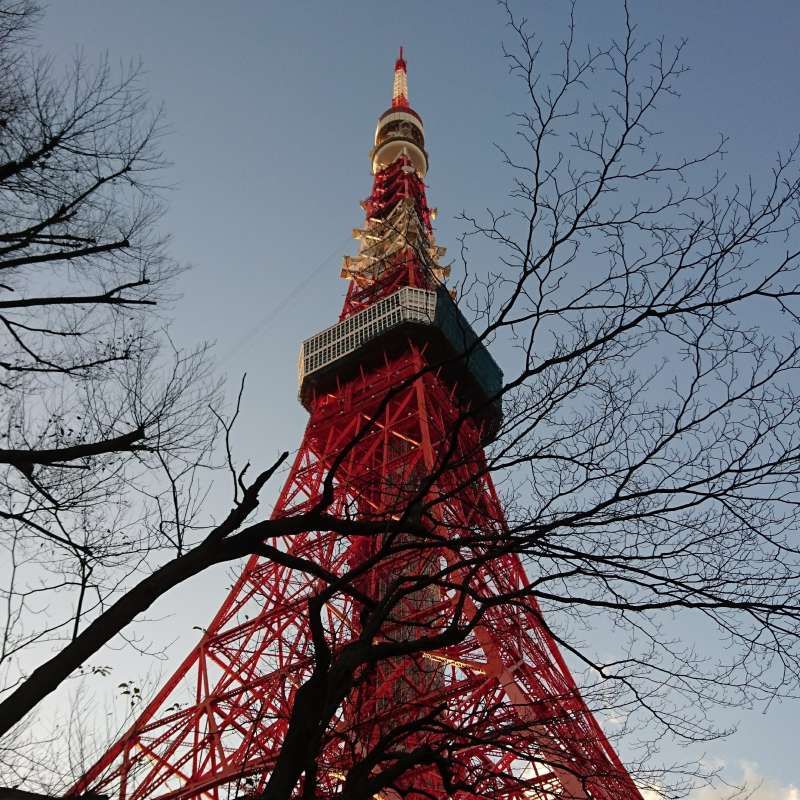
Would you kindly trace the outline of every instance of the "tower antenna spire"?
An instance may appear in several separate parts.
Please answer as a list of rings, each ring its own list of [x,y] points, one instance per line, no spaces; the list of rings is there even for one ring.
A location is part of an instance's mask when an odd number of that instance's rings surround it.
[[[409,108],[408,93],[407,65],[404,58],[403,47],[400,46],[399,56],[395,63],[392,103],[392,108]]]

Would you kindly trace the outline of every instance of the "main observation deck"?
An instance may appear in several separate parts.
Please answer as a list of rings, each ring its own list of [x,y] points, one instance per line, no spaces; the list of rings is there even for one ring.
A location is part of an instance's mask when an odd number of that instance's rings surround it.
[[[314,395],[335,389],[339,383],[354,375],[359,367],[369,367],[386,354],[393,354],[407,348],[409,339],[425,346],[425,357],[432,370],[438,370],[445,379],[458,385],[461,390],[460,398],[465,408],[484,424],[485,440],[494,439],[501,421],[501,393],[503,382],[503,373],[443,286],[433,291],[407,286],[383,298],[372,305],[307,339],[302,343],[299,362],[299,391],[301,402],[309,411]]]

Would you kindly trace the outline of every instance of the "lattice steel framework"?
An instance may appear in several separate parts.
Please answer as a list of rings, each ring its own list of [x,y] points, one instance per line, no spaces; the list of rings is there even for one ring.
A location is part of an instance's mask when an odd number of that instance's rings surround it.
[[[424,495],[431,502],[430,533],[456,545],[403,550],[361,575],[358,591],[380,600],[394,576],[425,576],[453,567],[449,581],[469,584],[470,598],[442,583],[421,584],[390,613],[377,639],[399,642],[444,630],[457,613],[469,620],[483,602],[525,587],[527,576],[516,555],[482,556],[479,542],[504,536],[504,515],[484,462],[483,447],[497,426],[498,407],[489,394],[492,379],[468,374],[494,364],[470,334],[463,341],[472,354],[459,360],[452,334],[436,338],[433,320],[447,270],[438,263],[444,249],[435,245],[423,181],[428,166],[421,120],[408,104],[405,60],[396,64],[392,107],[379,120],[372,160],[375,176],[357,256],[346,258],[342,273],[351,282],[339,324],[306,341],[301,356],[301,398],[311,414],[304,437],[273,513],[276,518],[315,507],[336,457],[347,449],[336,470],[329,513],[376,523],[398,517],[427,476],[436,476]],[[421,741],[445,746],[454,784],[446,791],[439,771],[429,763],[406,771],[382,797],[397,798],[642,800],[640,794],[581,697],[534,601],[491,605],[466,638],[454,644],[390,659],[364,669],[322,737],[313,797],[335,798],[346,776],[390,732],[404,726],[413,732],[401,741],[400,754]],[[74,795],[89,790],[125,799],[258,796],[266,785],[281,748],[297,692],[309,675],[314,657],[307,602],[321,589],[319,581],[256,556],[251,558],[201,639],[128,731],[73,787]],[[352,538],[317,530],[275,543],[337,575],[364,563],[382,544],[381,536]],[[325,639],[335,653],[361,635],[361,606],[347,594],[337,594],[324,606]]]

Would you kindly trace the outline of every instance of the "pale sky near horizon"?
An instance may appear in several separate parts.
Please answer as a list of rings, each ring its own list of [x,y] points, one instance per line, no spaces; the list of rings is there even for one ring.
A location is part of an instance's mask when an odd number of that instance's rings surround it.
[[[180,344],[213,339],[224,370],[234,382],[246,370],[249,383],[238,444],[243,459],[270,464],[278,450],[296,448],[307,416],[296,401],[296,360],[299,341],[336,320],[345,286],[338,278],[341,255],[356,250],[349,231],[363,222],[358,202],[370,192],[369,153],[376,118],[391,101],[391,70],[399,44],[405,45],[412,105],[424,117],[431,168],[427,178],[430,204],[438,207],[437,239],[457,251],[457,212],[501,205],[509,184],[492,143],[512,136],[507,114],[516,107],[516,95],[507,77],[499,43],[507,34],[501,12],[491,0],[293,2],[184,0],[51,0],[39,37],[42,49],[65,59],[79,46],[91,61],[107,50],[112,61],[143,58],[153,99],[164,102],[170,133],[165,143],[173,189],[165,225],[173,237],[172,255],[195,268],[181,279],[182,298],[175,311],[175,332]],[[686,60],[694,68],[670,117],[672,139],[690,150],[722,131],[732,135],[725,167],[734,173],[759,170],[800,133],[796,32],[800,29],[800,3],[783,0],[672,0],[668,3],[640,0],[631,4],[643,37],[689,38]],[[761,800],[796,800],[799,702],[783,702],[742,714],[741,730],[727,741],[708,744],[708,758],[730,764],[734,779],[750,769],[768,780]],[[224,595],[225,576],[215,573],[196,580],[182,597],[167,598],[158,608],[167,639],[175,638],[164,673],[183,655]],[[584,0],[578,4],[579,33],[596,41],[619,31],[620,2]],[[557,42],[564,36],[564,4],[558,0],[522,0],[515,4],[543,40]],[[119,666],[108,686],[131,677]]]

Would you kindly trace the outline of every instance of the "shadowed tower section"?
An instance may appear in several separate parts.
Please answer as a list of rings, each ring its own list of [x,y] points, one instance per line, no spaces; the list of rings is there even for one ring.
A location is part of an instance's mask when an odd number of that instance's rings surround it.
[[[345,535],[321,529],[271,542],[283,551],[318,566],[317,576],[253,555],[198,643],[125,735],[85,775],[71,793],[93,791],[122,799],[263,796],[333,798],[357,786],[382,785],[373,796],[409,800],[459,798],[641,800],[641,796],[584,702],[533,600],[499,603],[496,598],[521,594],[528,580],[518,557],[495,545],[505,537],[505,518],[486,466],[483,448],[496,436],[501,423],[502,374],[444,286],[450,270],[440,262],[445,250],[435,242],[424,180],[429,166],[422,120],[409,104],[406,62],[401,49],[395,68],[391,107],[379,118],[370,158],[374,178],[362,228],[354,230],[359,252],[344,259],[341,276],[350,283],[339,322],[303,342],[300,358],[300,399],[311,417],[274,511],[275,518],[297,514],[325,504],[330,515],[367,524],[372,535]],[[363,648],[382,648],[385,658],[362,660],[348,677],[327,717],[294,715],[316,681],[322,656],[336,664]],[[285,754],[299,743],[318,754],[312,766],[290,781],[289,795],[273,788],[292,772]],[[347,590],[325,592],[322,575],[347,578]],[[407,532],[388,532],[387,521],[412,520]]]

